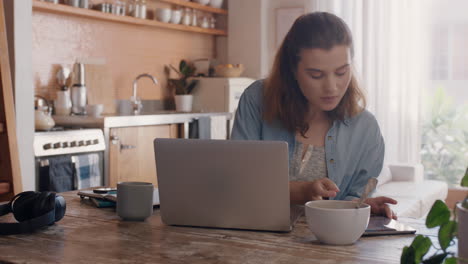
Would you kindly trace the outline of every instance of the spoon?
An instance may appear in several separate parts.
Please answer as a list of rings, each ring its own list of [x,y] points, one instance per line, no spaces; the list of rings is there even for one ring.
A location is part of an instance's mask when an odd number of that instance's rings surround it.
[[[356,208],[360,208],[361,206],[361,205],[367,197],[369,193],[371,193],[375,188],[378,182],[379,181],[375,178],[370,178],[367,183],[365,187],[365,189],[358,202],[356,206]]]

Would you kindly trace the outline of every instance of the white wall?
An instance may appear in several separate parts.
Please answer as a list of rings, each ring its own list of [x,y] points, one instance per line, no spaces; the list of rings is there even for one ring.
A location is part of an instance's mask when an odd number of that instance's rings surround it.
[[[16,1],[4,0],[9,42],[10,58],[13,63],[11,63],[12,81],[14,87],[15,103],[16,121],[20,166],[22,178],[23,191],[32,190],[36,190],[36,185],[33,148],[34,126],[34,93],[32,67],[32,0],[26,0]]]
[[[232,0],[229,3],[228,34],[228,59],[229,63],[243,63],[246,67],[244,75],[248,77],[257,78],[263,78],[267,76],[274,58],[276,51],[275,38],[276,34],[275,17],[276,8],[289,7],[300,7],[304,8],[308,1],[306,0]]]
[[[242,63],[245,67],[244,76],[248,77],[257,78],[261,75],[261,56],[260,56],[264,40],[262,40],[261,35],[262,29],[261,14],[262,2],[265,0],[237,0],[233,1],[228,1],[228,8],[229,12],[228,21],[228,62],[233,64]]]

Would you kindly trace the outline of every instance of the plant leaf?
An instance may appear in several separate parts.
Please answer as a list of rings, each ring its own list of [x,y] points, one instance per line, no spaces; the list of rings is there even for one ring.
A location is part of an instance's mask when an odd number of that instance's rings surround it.
[[[468,166],[465,172],[465,174],[461,181],[461,186],[466,187],[468,187]]]
[[[447,253],[443,253],[441,254],[435,255],[430,258],[423,261],[422,263],[427,264],[441,264],[446,256],[448,255]]]
[[[191,80],[191,81],[187,87],[186,90],[187,94],[190,94],[192,91],[196,86],[198,82],[198,80]]]
[[[426,219],[426,225],[429,229],[430,228],[436,227],[448,222],[450,218],[450,212],[446,204],[440,200],[437,200],[433,205]]]
[[[402,254],[400,259],[400,263],[403,264],[415,264],[415,252],[414,248],[410,246],[411,247],[405,246],[403,249]]]
[[[423,257],[428,251],[432,245],[431,239],[422,235],[417,235],[414,239],[411,245],[410,245],[414,250],[414,262],[416,263],[420,263]]]
[[[457,264],[457,258],[455,257],[449,257],[451,258],[446,258],[444,264]]]
[[[441,248],[445,251],[450,244],[450,243],[453,239],[457,231],[457,222],[453,221],[449,221],[441,226],[438,233],[438,237]]]
[[[177,70],[173,65],[169,65],[171,69],[172,69],[179,75],[181,75],[180,71]]]
[[[179,66],[179,71],[182,73],[187,64],[185,60],[181,60]]]

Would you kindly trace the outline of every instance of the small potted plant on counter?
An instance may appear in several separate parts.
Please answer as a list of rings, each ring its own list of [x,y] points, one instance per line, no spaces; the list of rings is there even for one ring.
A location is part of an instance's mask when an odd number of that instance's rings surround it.
[[[176,111],[186,112],[190,112],[192,109],[193,95],[191,94],[193,90],[196,86],[199,80],[190,79],[194,74],[196,70],[195,66],[191,63],[189,63],[185,60],[181,60],[179,64],[179,69],[176,69],[174,66],[170,65],[171,69],[177,73],[179,78],[168,78],[168,84],[169,88],[175,90],[175,94],[174,99],[175,99]]]
[[[458,264],[468,264],[468,195],[464,200],[456,205],[455,215],[451,221],[451,212],[445,203],[438,199],[433,205],[426,219],[426,226],[429,228],[439,227],[438,236],[439,246],[434,245],[429,237],[421,235],[416,236],[411,245],[403,248],[401,259],[402,264],[436,263],[457,264],[457,258],[455,253],[448,250],[449,246],[453,244],[453,238],[458,237]],[[461,181],[461,187],[468,187],[468,167]],[[431,247],[434,247],[436,250],[434,254],[425,258],[424,257]]]

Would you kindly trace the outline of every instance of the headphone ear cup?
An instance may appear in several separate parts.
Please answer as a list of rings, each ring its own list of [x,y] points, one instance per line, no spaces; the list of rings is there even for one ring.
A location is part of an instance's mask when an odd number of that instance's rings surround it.
[[[50,192],[42,192],[38,196],[32,209],[31,219],[42,215],[54,209],[55,194]]]
[[[13,213],[16,220],[20,222],[33,218],[35,213],[35,207],[41,194],[37,192],[26,192],[19,194],[11,203],[11,208]]]
[[[64,217],[66,210],[66,204],[65,200],[63,196],[57,195],[55,198],[55,220],[56,222],[60,220]]]

